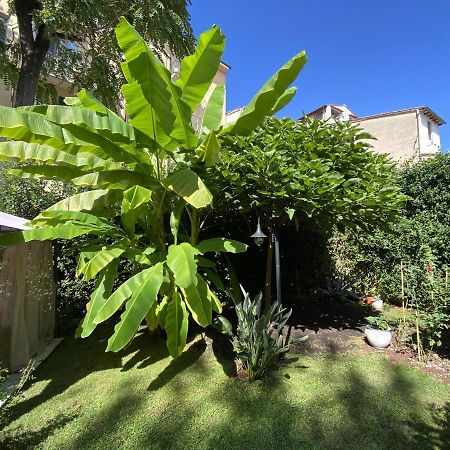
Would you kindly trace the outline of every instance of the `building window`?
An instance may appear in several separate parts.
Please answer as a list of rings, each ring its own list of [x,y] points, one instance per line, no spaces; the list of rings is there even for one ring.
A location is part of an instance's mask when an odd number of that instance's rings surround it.
[[[428,138],[431,142],[432,140],[432,125],[431,121],[427,121]]]

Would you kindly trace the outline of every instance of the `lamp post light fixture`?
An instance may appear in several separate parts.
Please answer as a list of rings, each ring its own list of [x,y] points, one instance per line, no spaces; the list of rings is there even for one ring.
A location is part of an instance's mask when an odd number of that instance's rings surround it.
[[[281,267],[280,258],[279,241],[277,233],[273,231],[271,234],[272,241],[274,244],[276,281],[277,301],[280,306],[281,304]],[[260,217],[258,217],[257,229],[254,234],[249,237],[254,239],[255,244],[259,247],[263,244],[264,240],[268,236],[263,233],[260,224]]]
[[[265,238],[267,238],[267,235],[264,234],[261,228],[260,223],[260,217],[258,217],[258,221],[257,228],[254,234],[250,236],[250,237],[254,239],[255,244],[259,247],[263,244]]]

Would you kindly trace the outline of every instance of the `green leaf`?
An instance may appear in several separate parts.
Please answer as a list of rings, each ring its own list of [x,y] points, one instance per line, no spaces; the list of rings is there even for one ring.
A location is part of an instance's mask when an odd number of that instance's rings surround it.
[[[130,300],[127,302],[125,310],[122,314],[119,323],[115,326],[114,333],[108,340],[107,351],[117,352],[126,346],[131,341],[137,330],[152,306],[156,301],[159,290],[163,282],[164,274],[163,263],[159,263],[146,271],[146,273],[140,284],[134,292]]]
[[[237,241],[229,239],[223,238],[212,238],[205,240],[201,241],[196,247],[199,251],[199,252],[203,254],[207,252],[227,252],[236,253],[245,252],[247,248],[247,245]]]
[[[69,221],[75,224],[88,225],[113,231],[114,230],[119,231],[115,226],[106,219],[95,215],[83,212],[67,211],[53,211],[45,210],[34,219],[27,224],[32,227],[51,226],[57,225],[63,223],[63,224]]]
[[[164,296],[158,306],[159,308],[159,314],[158,323],[162,329],[165,329],[165,321],[167,310],[167,305],[169,300],[167,296]]]
[[[157,302],[154,302],[151,307],[149,311],[145,317],[146,322],[150,331],[155,331],[158,326],[160,311],[159,306]]]
[[[60,105],[39,105],[28,108],[40,112],[50,122],[64,127],[69,125],[87,128],[114,142],[131,143],[136,141],[134,130],[132,126],[110,110],[106,115],[90,109],[69,107]]]
[[[28,142],[37,142],[44,143],[59,148],[63,146],[67,141],[62,128],[46,120],[43,115],[20,109],[0,106],[0,136],[18,140],[22,140]]]
[[[197,282],[189,285],[189,286],[182,290],[185,301],[195,321],[202,327],[206,327],[212,322],[212,308],[210,292],[207,284],[199,274],[196,274]]]
[[[231,337],[233,334],[232,326],[230,322],[225,317],[220,315],[215,318],[214,323],[214,327],[220,331],[221,333]]]
[[[289,86],[297,77],[307,60],[305,52],[301,52],[290,60],[278,71],[271,77],[245,108],[236,122],[231,126],[225,129],[224,132],[228,132],[232,134],[245,136],[250,134],[274,108]]]
[[[178,239],[178,232],[181,219],[182,215],[182,213],[186,204],[186,203],[183,199],[179,199],[177,203],[171,212],[170,217],[170,224],[171,232],[173,236],[174,240],[174,244],[177,245]]]
[[[125,229],[129,234],[133,234],[134,232],[136,222],[148,202],[150,202],[152,195],[152,191],[141,186],[135,186],[125,191],[124,191],[121,209],[121,219]]]
[[[180,75],[176,83],[182,89],[182,98],[190,108],[191,113],[198,107],[205,96],[219,68],[225,45],[225,38],[219,27],[215,26],[200,35],[194,54],[184,58],[181,64]]]
[[[99,113],[107,115],[107,114],[112,112],[108,108],[101,103],[101,102],[85,89],[81,89],[76,95],[76,97],[67,97],[63,100],[65,104],[71,106],[81,106],[85,108],[90,109]]]
[[[32,166],[31,165],[7,170],[7,174],[14,177],[34,179],[34,178],[69,182],[83,175],[84,172],[79,169],[60,166],[50,166],[40,165]]]
[[[194,256],[200,252],[196,248],[185,242],[178,245],[171,245],[168,250],[167,260],[167,264],[174,274],[176,284],[182,288],[186,288],[192,284],[196,284],[197,280],[196,274],[197,266]]]
[[[104,169],[108,170],[121,168],[119,165],[90,154],[82,154],[74,155],[44,144],[28,143],[18,141],[0,142],[0,160],[6,160],[23,163],[26,162],[39,162],[77,168],[85,170]]]
[[[204,163],[204,167],[208,168],[212,166],[217,163],[219,157],[220,151],[220,145],[214,132],[211,132],[201,144],[195,151],[195,153],[200,162]]]
[[[104,269],[97,280],[95,285],[95,289],[91,296],[90,300],[86,307],[87,308],[87,312],[81,324],[81,331],[80,336],[84,338],[89,336],[93,332],[96,327],[94,320],[98,312],[105,303],[108,297],[110,296],[117,273],[119,261],[115,260]]]
[[[76,273],[77,277],[83,274],[83,281],[87,281],[93,278],[102,270],[110,264],[114,260],[124,253],[125,249],[116,247],[108,247],[96,252],[81,252],[79,258],[79,262]]]
[[[79,187],[99,188],[104,187],[111,189],[126,189],[136,185],[145,186],[154,186],[158,183],[154,178],[131,170],[110,170],[112,171],[95,172],[82,175],[72,179],[71,183]]]
[[[52,227],[37,228],[29,230],[0,234],[0,246],[5,245],[10,245],[24,243],[34,241],[42,241],[56,239],[72,239],[76,237],[88,234],[104,234],[104,232],[101,228],[85,225],[72,225],[69,221],[68,224],[60,225]]]
[[[191,124],[191,113],[188,106],[181,97],[181,89],[172,83],[170,73],[150,50],[146,43],[131,25],[122,16],[116,29],[117,40],[125,56],[125,60],[122,64],[122,70],[129,84],[122,86],[122,91],[126,100],[126,108],[133,125],[163,147],[167,149],[168,144],[172,138],[180,145],[189,149],[195,148],[198,141]]]
[[[94,320],[96,324],[100,323],[110,318],[123,304],[127,300],[135,293],[144,282],[152,269],[152,268],[144,270],[133,276],[119,286],[108,299],[105,304],[98,313]]]
[[[215,131],[219,129],[222,124],[224,113],[225,86],[219,83],[215,88],[211,95],[204,112],[201,130],[206,129],[208,133],[211,131]]]
[[[67,198],[49,207],[46,211],[61,211],[65,210],[70,211],[90,211],[112,205],[122,200],[123,194],[121,190],[113,190],[108,189],[104,190],[94,190],[86,192],[83,192]]]
[[[219,314],[222,313],[222,305],[219,299],[215,293],[211,290],[209,286],[208,287],[208,291],[209,289],[208,296],[209,297],[212,307],[212,309]]]
[[[287,214],[289,218],[289,220],[292,220],[296,211],[295,209],[291,208],[287,208],[285,209]]]
[[[297,87],[290,87],[280,96],[274,107],[271,112],[271,116],[272,115],[276,113],[282,109],[292,100],[295,95],[297,91]]]
[[[181,169],[162,181],[162,185],[167,189],[173,191],[184,199],[188,203],[198,209],[208,206],[212,200],[212,195],[197,174],[189,169]]]
[[[181,298],[179,293],[176,290],[166,307],[165,316],[165,326],[164,328],[167,334],[167,339],[166,344],[170,354],[173,358],[177,358],[182,352],[186,344],[187,333],[188,329],[188,313],[185,305]]]

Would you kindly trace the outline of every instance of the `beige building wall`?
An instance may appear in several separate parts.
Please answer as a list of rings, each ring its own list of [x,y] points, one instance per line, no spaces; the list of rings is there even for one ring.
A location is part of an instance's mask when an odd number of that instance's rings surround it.
[[[418,132],[416,112],[410,112],[404,114],[373,118],[367,120],[355,121],[360,127],[377,139],[367,141],[373,146],[373,150],[379,153],[385,153],[397,161],[409,159],[418,155],[418,144],[417,140]]]

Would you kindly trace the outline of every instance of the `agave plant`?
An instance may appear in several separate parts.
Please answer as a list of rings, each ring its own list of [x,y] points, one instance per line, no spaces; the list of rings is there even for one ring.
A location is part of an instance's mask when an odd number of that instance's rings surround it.
[[[124,54],[122,69],[127,83],[122,86],[127,122],[84,90],[65,100],[66,106],[40,105],[18,109],[0,107],[0,135],[10,140],[0,143],[0,159],[24,164],[9,171],[10,175],[28,178],[41,178],[70,184],[81,189],[79,193],[53,205],[30,222],[31,229],[0,236],[0,246],[36,240],[69,239],[84,235],[89,239],[80,249],[77,274],[85,280],[95,279],[95,289],[87,305],[87,312],[78,329],[80,337],[88,337],[97,325],[121,310],[121,316],[108,342],[107,351],[119,351],[131,341],[141,323],[145,320],[151,330],[160,327],[167,333],[167,346],[172,357],[178,356],[185,346],[189,314],[202,327],[211,324],[213,310],[220,312],[221,306],[208,279],[200,275],[198,268],[215,266],[206,256],[216,252],[243,252],[247,245],[220,237],[201,241],[199,235],[207,210],[212,207],[212,195],[200,177],[202,172],[216,162],[220,149],[220,134],[249,135],[263,119],[285,105],[296,91],[290,87],[306,61],[304,52],[297,54],[270,79],[250,102],[234,124],[222,126],[224,86],[216,86],[206,107],[200,131],[196,133],[191,124],[192,116],[210,89],[224,50],[225,39],[220,29],[216,26],[201,35],[194,53],[182,61],[179,79],[173,82],[170,73],[131,25],[122,17],[116,29],[117,41]],[[116,282],[119,262],[124,259],[131,261],[135,272],[119,287]]]
[[[277,302],[262,310],[262,293],[258,293],[252,301],[249,294],[242,289],[244,299],[235,302],[235,309],[237,317],[237,325],[235,334],[233,334],[231,323],[223,316],[219,315],[214,319],[216,329],[229,336],[240,365],[245,371],[250,381],[262,377],[276,362],[279,356],[290,350],[284,342],[283,330],[291,314],[291,310],[284,308]]]

